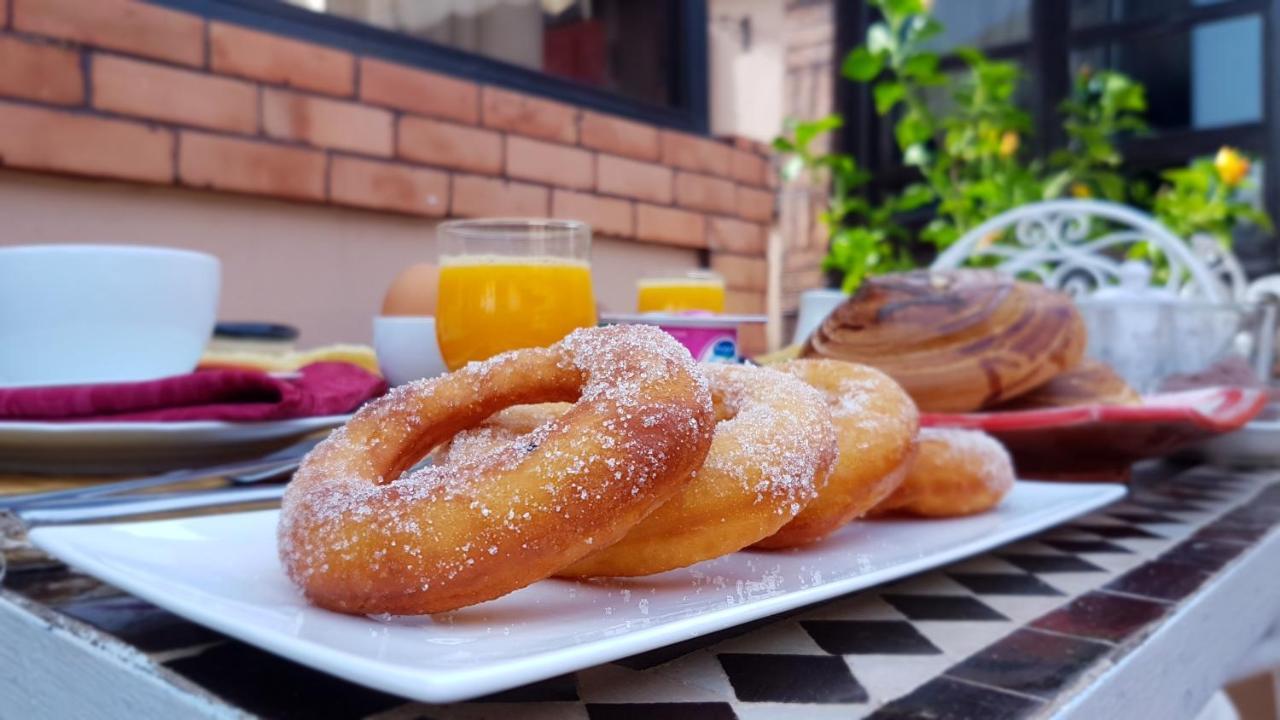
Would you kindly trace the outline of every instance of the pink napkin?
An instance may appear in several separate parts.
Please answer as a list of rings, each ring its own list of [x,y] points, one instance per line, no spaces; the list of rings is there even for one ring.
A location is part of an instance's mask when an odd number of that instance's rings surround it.
[[[278,378],[260,371],[227,369],[205,370],[156,380],[137,382],[0,389],[0,421],[172,421],[217,420],[243,422],[276,420],[347,413],[386,391],[388,385],[378,376],[350,363],[320,362],[301,368],[300,377]]]

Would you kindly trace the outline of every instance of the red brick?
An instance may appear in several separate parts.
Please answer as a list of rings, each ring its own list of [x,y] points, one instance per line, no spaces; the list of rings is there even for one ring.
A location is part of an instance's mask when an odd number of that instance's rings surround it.
[[[255,133],[257,129],[258,109],[258,94],[255,85],[241,81],[114,56],[96,54],[92,59],[93,106],[100,110],[183,124],[244,133]]]
[[[393,117],[389,111],[360,104],[266,88],[263,93],[262,106],[263,128],[267,135],[276,138],[303,142],[318,146],[345,150],[380,156],[390,156],[393,151]]]
[[[18,30],[167,61],[195,66],[203,66],[205,53],[204,22],[200,17],[164,8],[154,4],[127,0],[13,0],[12,25]]]
[[[753,153],[740,150],[733,150],[731,156],[731,176],[737,181],[757,187],[766,187],[769,170],[768,162],[763,158]]]
[[[519,134],[571,144],[577,142],[577,110],[570,106],[498,88],[486,86],[481,91],[483,125]]]
[[[705,219],[702,214],[677,209],[637,203],[636,210],[636,235],[639,239],[687,247],[706,248]]]
[[[475,83],[423,70],[416,69],[371,58],[360,58],[360,97],[363,101],[429,116],[444,118],[470,124],[477,124],[479,120],[479,86]]]
[[[733,289],[758,291],[762,292],[767,291],[768,281],[768,264],[766,259],[762,258],[733,255],[721,253],[713,253],[711,260],[711,269],[724,276],[727,287]]]
[[[0,0],[0,27],[7,27],[9,16],[9,0]]]
[[[733,218],[711,217],[708,223],[708,246],[715,251],[724,251],[746,255],[765,256],[767,243],[767,229],[763,226]]]
[[[636,161],[610,155],[601,154],[597,156],[596,185],[597,191],[602,193],[622,196],[664,204],[671,204],[673,196],[673,171],[660,165]]]
[[[580,122],[581,145],[606,152],[642,160],[657,161],[660,155],[658,130],[650,126],[612,116],[585,111]]]
[[[508,135],[506,142],[506,174],[512,178],[535,181],[573,189],[590,190],[594,183],[594,163],[590,152],[573,147]]]
[[[365,208],[393,211],[426,216],[444,216],[448,210],[449,181],[446,173],[397,163],[374,161],[350,157],[336,156],[331,159],[330,174],[330,198],[333,202]]]
[[[731,149],[728,145],[706,138],[670,131],[663,131],[661,135],[662,163],[690,170],[703,172],[722,177],[730,177],[731,167]]]
[[[759,190],[738,186],[737,191],[737,214],[748,219],[763,222],[771,221],[774,215],[775,195],[769,191]]]
[[[210,22],[210,43],[211,65],[216,72],[244,77],[333,95],[351,96],[354,89],[355,60],[352,53],[219,22]]]
[[[733,214],[736,208],[735,186],[732,182],[709,176],[677,171],[675,178],[675,191],[674,196],[676,204],[686,207],[715,212]]]
[[[65,48],[25,41],[12,36],[0,36],[0,95],[20,98],[54,104],[80,104],[84,95],[84,83],[81,71],[79,53]]]
[[[217,190],[266,195],[287,198],[319,201],[324,199],[326,161],[324,152],[262,142],[223,137],[184,130],[179,137],[178,172],[180,181],[186,185]]]
[[[158,183],[171,183],[173,179],[172,155],[173,137],[169,131],[151,128],[139,123],[67,113],[63,111],[0,103],[0,165],[11,167]]]
[[[590,224],[595,232],[605,235],[621,237],[631,237],[634,233],[634,205],[629,201],[557,189],[552,194],[552,217],[579,220]]]
[[[725,312],[735,314],[765,314],[767,307],[767,295],[763,292],[727,290],[725,300]]]
[[[410,116],[402,116],[399,123],[397,154],[401,157],[420,162],[486,174],[497,174],[502,171],[503,157],[502,135],[493,131]]]
[[[542,217],[547,215],[549,210],[549,191],[544,187],[480,176],[464,175],[453,175],[451,214],[465,217],[510,216]]]

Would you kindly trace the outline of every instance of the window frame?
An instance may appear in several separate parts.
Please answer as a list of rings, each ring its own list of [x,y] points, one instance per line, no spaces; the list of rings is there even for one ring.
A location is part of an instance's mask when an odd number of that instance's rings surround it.
[[[676,101],[670,105],[658,105],[568,79],[457,49],[340,16],[322,13],[275,0],[146,0],[151,3],[258,30],[346,50],[360,56],[374,57],[487,85],[497,86],[650,124],[704,135],[709,133],[707,21],[706,0],[662,0],[674,20],[672,44],[676,57],[669,73]]]
[[[1139,172],[1163,169],[1215,151],[1224,143],[1264,157],[1263,204],[1272,217],[1280,220],[1280,0],[1228,0],[1210,5],[1195,6],[1154,18],[1106,22],[1070,29],[1070,0],[1033,0],[1031,4],[1030,35],[1026,40],[984,48],[988,57],[1022,60],[1028,73],[1033,74],[1031,112],[1036,132],[1036,151],[1043,157],[1049,148],[1060,145],[1061,129],[1055,110],[1071,91],[1069,56],[1073,50],[1184,33],[1205,23],[1253,15],[1262,19],[1262,116],[1259,121],[1219,127],[1168,131],[1153,137],[1128,139],[1122,146],[1128,166]],[[837,139],[838,147],[850,152],[877,177],[870,190],[875,196],[902,186],[914,178],[914,171],[897,163],[885,163],[885,142],[890,153],[896,151],[888,125],[875,112],[868,88],[843,79],[836,73],[835,107],[847,120]],[[835,0],[836,37],[834,67],[839,68],[844,56],[859,44],[876,15],[864,0]],[[1272,235],[1258,252],[1242,251],[1241,261],[1266,273],[1280,268],[1280,237]],[[956,58],[945,58],[943,68],[959,66]]]

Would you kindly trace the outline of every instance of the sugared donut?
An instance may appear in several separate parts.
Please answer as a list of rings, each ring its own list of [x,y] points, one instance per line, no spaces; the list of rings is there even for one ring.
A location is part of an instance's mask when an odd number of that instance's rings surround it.
[[[1005,448],[995,439],[981,431],[953,428],[924,428],[919,433],[917,455],[900,487],[871,511],[872,516],[899,513],[928,517],[951,517],[975,514],[995,507],[1013,486],[1015,478],[1013,465]]]
[[[823,396],[804,383],[788,375],[757,367],[710,364],[704,365],[718,421],[706,460],[687,485],[617,542],[555,573],[563,577],[638,576],[679,568],[739,550],[773,534],[796,516],[816,495],[815,487],[826,478],[837,453],[835,431]]]
[[[709,449],[714,423],[707,383],[686,350],[661,330],[646,325],[580,329],[550,348],[512,351],[439,378],[408,384],[369,404],[309,454],[285,492],[279,529],[280,557],[289,576],[315,605],[340,612],[414,614],[444,611],[498,597],[546,577],[600,547],[614,543],[683,485]],[[575,400],[573,408],[520,443],[464,462],[406,472],[433,447],[509,405]]]
[[[902,482],[913,455],[919,415],[914,403],[902,387],[886,374],[868,366],[836,360],[815,359],[792,361],[777,367],[819,390],[825,397],[835,425],[839,450],[838,458],[826,482],[814,500],[776,533],[755,544],[758,548],[775,549],[799,546],[820,540],[865,513],[892,493]]]
[[[451,464],[475,462],[493,454],[495,450],[533,432],[543,425],[562,416],[572,407],[571,403],[556,402],[514,406],[499,411],[477,426],[460,432],[447,442],[434,450],[430,457],[434,464]]]

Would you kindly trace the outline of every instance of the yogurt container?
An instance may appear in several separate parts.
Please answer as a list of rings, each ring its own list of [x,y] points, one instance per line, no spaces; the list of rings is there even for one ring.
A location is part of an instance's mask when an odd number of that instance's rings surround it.
[[[688,349],[694,358],[702,362],[725,363],[740,363],[741,359],[738,343],[738,330],[741,325],[763,323],[767,320],[764,315],[731,315],[700,312],[689,312],[676,314],[658,313],[630,314],[606,314],[601,318],[604,324],[639,324],[656,325],[672,336]]]

